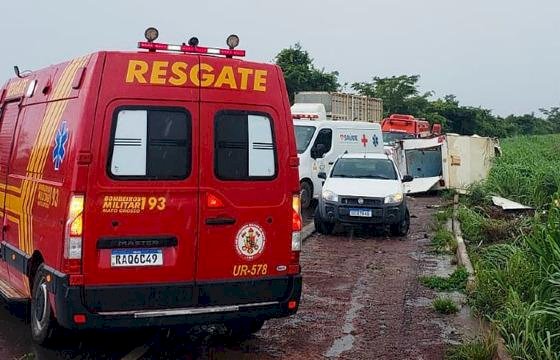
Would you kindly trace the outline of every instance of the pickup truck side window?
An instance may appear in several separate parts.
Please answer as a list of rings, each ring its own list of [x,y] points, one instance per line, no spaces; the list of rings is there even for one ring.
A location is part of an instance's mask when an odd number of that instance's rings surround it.
[[[316,139],[314,143],[314,148],[318,148],[316,147],[320,144],[324,145],[323,154],[327,153],[331,150],[332,144],[332,130],[330,129],[321,129],[317,135]]]
[[[277,173],[276,156],[276,148],[271,118],[267,114],[243,111],[228,111],[219,111],[215,116],[214,141],[214,167],[216,177],[222,180],[261,180],[274,179]]]
[[[191,155],[192,151],[191,128],[191,116],[186,110],[179,108],[134,108],[118,108],[114,115],[108,172],[111,177],[119,180],[134,179],[163,180],[174,180],[187,178],[191,170]]]

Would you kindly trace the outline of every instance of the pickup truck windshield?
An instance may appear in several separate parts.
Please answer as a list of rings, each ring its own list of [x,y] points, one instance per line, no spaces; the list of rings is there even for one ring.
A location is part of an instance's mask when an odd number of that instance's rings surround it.
[[[298,154],[302,154],[308,147],[316,129],[314,126],[310,126],[296,125],[295,130],[297,150]]]
[[[391,160],[387,159],[355,158],[341,158],[334,165],[331,175],[332,178],[363,178],[372,179],[397,180],[397,174]]]

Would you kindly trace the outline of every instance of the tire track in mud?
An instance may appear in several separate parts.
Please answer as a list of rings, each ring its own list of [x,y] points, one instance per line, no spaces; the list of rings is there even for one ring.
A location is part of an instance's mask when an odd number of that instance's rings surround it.
[[[330,358],[339,356],[343,353],[352,349],[355,338],[354,335],[355,328],[353,323],[359,312],[364,306],[361,302],[361,299],[365,292],[365,277],[363,276],[358,279],[351,298],[350,307],[346,313],[345,320],[342,329],[343,336],[335,339],[330,349],[326,352],[325,356]]]

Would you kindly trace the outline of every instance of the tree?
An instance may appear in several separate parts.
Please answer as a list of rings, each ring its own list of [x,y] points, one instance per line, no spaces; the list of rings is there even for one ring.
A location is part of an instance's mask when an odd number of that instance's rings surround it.
[[[374,77],[372,82],[352,83],[352,89],[363,95],[383,99],[384,115],[386,116],[396,113],[418,115],[424,113],[429,105],[429,98],[432,94],[430,91],[420,95],[418,88],[419,75],[403,75],[399,76],[394,76],[386,78]]]
[[[303,50],[300,44],[296,43],[295,45],[289,48],[281,50],[276,57],[276,63],[283,70],[286,84],[291,103],[293,103],[295,93],[302,91],[337,91],[340,86],[338,82],[338,72],[325,72],[324,69],[317,69],[313,64],[313,60],[307,51]]]
[[[553,130],[553,132],[560,133],[560,107],[553,107],[549,109],[539,109],[539,111],[545,115],[547,120],[550,124]]]

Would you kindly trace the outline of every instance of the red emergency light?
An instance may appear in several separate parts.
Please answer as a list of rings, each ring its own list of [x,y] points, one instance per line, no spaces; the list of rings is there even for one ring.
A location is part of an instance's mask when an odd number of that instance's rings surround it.
[[[240,57],[244,57],[246,53],[245,50],[226,49],[220,48],[216,48],[197,46],[192,46],[184,44],[180,45],[176,45],[160,43],[148,42],[138,42],[138,48],[153,51],[159,50],[168,51],[174,51],[186,53],[209,54],[214,55],[233,56]]]

